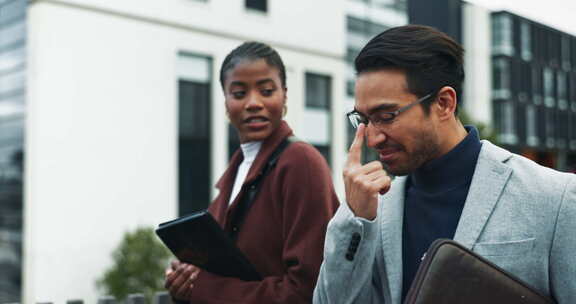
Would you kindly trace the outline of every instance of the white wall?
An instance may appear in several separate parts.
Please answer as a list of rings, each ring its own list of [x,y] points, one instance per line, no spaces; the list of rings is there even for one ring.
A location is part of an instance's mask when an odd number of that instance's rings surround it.
[[[187,27],[191,27],[197,30],[224,35],[242,40],[251,39],[258,39],[279,46],[285,46],[322,53],[331,56],[344,56],[344,43],[345,19],[342,14],[345,4],[345,0],[313,0],[268,1],[269,6],[267,15],[252,11],[248,13],[244,6],[244,1],[232,0],[209,0],[205,1],[191,0],[162,0],[160,5],[159,0],[35,0],[38,2],[67,4],[90,9],[104,10],[127,16],[132,16]]]
[[[97,11],[59,4],[53,1],[37,1],[30,5],[28,24],[28,86],[26,138],[26,152],[24,304],[42,301],[61,303],[70,298],[83,298],[88,303],[95,303],[97,295],[94,282],[111,263],[110,253],[118,244],[124,232],[140,225],[156,225],[177,215],[177,60],[179,50],[210,56],[214,59],[213,88],[213,130],[214,146],[213,175],[216,179],[225,168],[227,160],[227,131],[223,100],[218,81],[217,70],[225,55],[242,41],[212,32],[200,32],[173,24],[160,24],[154,20],[133,18],[107,11]],[[298,12],[318,15],[316,11],[300,10],[289,4],[281,14],[274,6],[285,1],[272,1],[272,13],[284,22],[282,28],[273,21],[276,31],[258,26],[262,21],[237,21],[248,30],[236,28],[236,32],[247,33],[275,42],[288,67],[289,107],[287,119],[297,133],[306,131],[300,129],[304,97],[304,71],[314,71],[329,74],[333,80],[334,112],[333,151],[345,151],[342,106],[344,93],[343,25],[344,16],[337,1],[324,0],[327,18],[313,24],[310,16],[296,16]],[[226,18],[220,14],[209,22],[210,12],[235,1],[211,0],[207,10],[191,0],[167,1],[160,7],[156,1],[94,1],[89,2],[138,13],[178,18],[183,22],[194,22],[201,18],[211,26],[233,29],[235,24],[223,22]],[[334,176],[339,180],[344,155],[334,152]],[[327,30],[323,35],[314,35],[321,30]],[[263,29],[263,34],[255,33],[255,29]],[[249,16],[258,20],[265,16]],[[297,42],[298,35],[303,35],[302,41]]]
[[[463,30],[465,54],[465,65],[466,77],[464,85],[465,100],[464,109],[474,120],[492,126],[492,105],[491,96],[492,88],[491,31],[490,11],[481,7],[468,3],[463,3]]]

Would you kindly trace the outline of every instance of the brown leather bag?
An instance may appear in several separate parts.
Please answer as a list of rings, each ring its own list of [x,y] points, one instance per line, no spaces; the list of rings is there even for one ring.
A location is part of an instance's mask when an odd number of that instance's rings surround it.
[[[454,304],[458,303],[475,304],[498,303],[547,304],[551,304],[555,302],[539,293],[525,283],[480,256],[454,241],[446,239],[438,239],[432,243],[420,265],[414,280],[403,304]]]

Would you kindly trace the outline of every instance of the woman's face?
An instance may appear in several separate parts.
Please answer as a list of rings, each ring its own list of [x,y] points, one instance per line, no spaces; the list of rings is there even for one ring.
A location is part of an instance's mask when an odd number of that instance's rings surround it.
[[[227,113],[231,122],[238,131],[241,143],[252,141],[261,141],[267,138],[280,124],[286,99],[286,89],[282,86],[278,69],[267,64],[264,59],[258,59],[256,60],[246,60],[239,63],[232,69],[227,71],[224,83],[224,89]]]

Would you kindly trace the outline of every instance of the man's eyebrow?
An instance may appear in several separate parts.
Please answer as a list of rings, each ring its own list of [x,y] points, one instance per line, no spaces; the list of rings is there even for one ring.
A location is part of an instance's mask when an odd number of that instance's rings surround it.
[[[388,111],[392,111],[398,107],[398,104],[394,103],[384,103],[382,104],[381,104],[368,110],[368,114],[370,115],[376,112],[383,111],[383,110]]]

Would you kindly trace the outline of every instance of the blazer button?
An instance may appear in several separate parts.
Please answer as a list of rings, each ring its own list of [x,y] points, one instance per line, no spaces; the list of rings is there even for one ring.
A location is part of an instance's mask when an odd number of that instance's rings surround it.
[[[348,249],[350,252],[354,252],[354,254],[357,250],[358,246],[354,244],[351,244]]]
[[[345,257],[346,257],[347,260],[352,261],[354,258],[354,254],[353,254],[350,252],[348,252]]]
[[[235,232],[239,231],[238,230],[238,228],[236,227],[232,227],[232,231]]]

